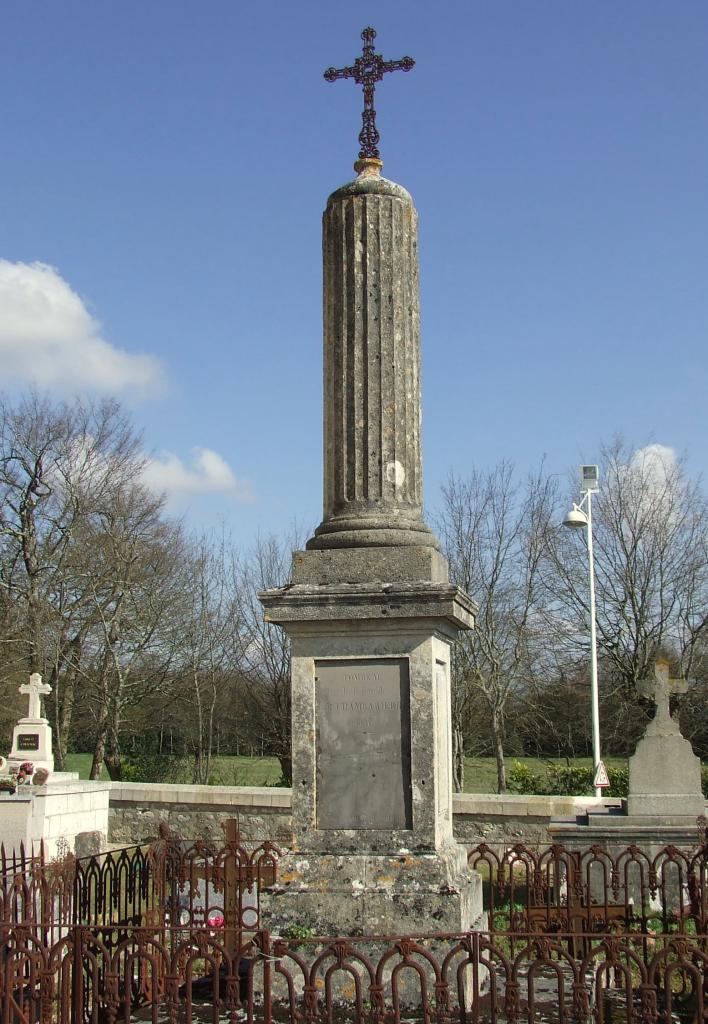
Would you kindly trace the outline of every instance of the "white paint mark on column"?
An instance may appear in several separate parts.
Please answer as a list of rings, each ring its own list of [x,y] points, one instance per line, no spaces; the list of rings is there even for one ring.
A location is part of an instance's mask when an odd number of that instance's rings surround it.
[[[387,482],[393,484],[398,487],[403,485],[405,478],[405,470],[402,464],[397,459],[386,464],[385,472]]]

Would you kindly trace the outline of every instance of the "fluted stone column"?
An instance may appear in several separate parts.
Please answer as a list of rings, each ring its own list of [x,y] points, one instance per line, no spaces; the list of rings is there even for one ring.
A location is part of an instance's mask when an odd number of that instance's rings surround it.
[[[324,519],[304,551],[294,551],[291,581],[259,595],[268,621],[282,625],[291,639],[292,723],[292,852],[280,861],[282,884],[261,895],[262,920],[311,927],[319,934],[401,934],[411,931],[467,931],[482,914],[480,877],[468,872],[465,849],[454,841],[452,829],[450,700],[451,646],[459,630],[473,627],[475,606],[449,579],[447,564],[422,516],[419,308],[416,214],[408,191],[380,176],[380,160],[365,160],[356,165],[359,177],[330,195],[324,217]]]
[[[323,218],[324,304],[324,519],[307,546],[311,549],[416,545],[437,548],[437,542],[422,518],[419,295],[416,212],[408,191],[380,176],[378,160],[360,161],[358,178],[331,194]]]

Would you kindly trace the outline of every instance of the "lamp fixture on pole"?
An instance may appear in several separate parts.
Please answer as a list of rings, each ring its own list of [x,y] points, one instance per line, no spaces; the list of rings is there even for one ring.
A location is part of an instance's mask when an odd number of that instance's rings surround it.
[[[574,503],[563,521],[565,527],[577,529],[584,528],[587,532],[587,542],[589,574],[591,661],[591,702],[593,759],[595,796],[602,796],[602,786],[598,785],[600,778],[606,775],[601,757],[597,655],[596,618],[594,565],[592,519],[592,494],[598,492],[598,466],[581,466],[580,470],[581,474],[581,491],[583,496],[579,504]]]

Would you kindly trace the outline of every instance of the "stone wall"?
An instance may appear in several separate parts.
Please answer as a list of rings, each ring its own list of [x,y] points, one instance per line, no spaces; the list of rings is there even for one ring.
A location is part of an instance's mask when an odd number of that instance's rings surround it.
[[[124,783],[111,783],[109,822],[109,842],[114,845],[127,845],[157,835],[160,823],[167,823],[172,832],[186,838],[203,838],[219,841],[224,838],[221,822],[238,817],[242,839],[250,840],[270,840],[287,845],[290,840],[290,789],[268,787],[236,787],[166,784]]]
[[[166,822],[174,833],[191,838],[201,837],[219,840],[223,838],[221,822],[238,816],[242,838],[249,840],[269,839],[287,846],[290,840],[290,789],[268,787],[230,787],[129,783],[112,783],[111,787],[109,821],[109,841],[116,845],[127,845],[157,834],[160,822]],[[469,847],[483,841],[493,844],[511,845],[518,842],[546,845],[552,842],[548,829],[553,818],[573,819],[587,809],[602,807],[604,800],[591,797],[561,797],[482,794],[456,794],[453,798],[454,833],[457,839]]]
[[[621,800],[608,798],[561,796],[535,796],[508,794],[501,796],[497,794],[454,794],[453,799],[453,823],[455,838],[466,846],[472,846],[484,841],[492,845],[510,846],[516,843],[545,846],[555,841],[548,830],[551,822],[559,819],[574,820],[588,810],[600,810],[604,805],[619,806]]]
[[[30,792],[22,792],[12,796],[0,793],[0,840],[8,854],[14,850],[19,852],[20,844],[24,845],[26,850],[31,845],[30,832],[30,824],[32,817],[32,797]]]
[[[70,850],[80,855],[85,852],[85,845],[80,837],[84,834],[93,834],[97,848],[105,845],[108,826],[110,782],[64,781],[57,772],[57,778],[44,786],[24,786],[13,796],[0,796],[0,840],[4,843],[6,851],[19,848],[20,842],[24,843],[25,849],[38,848],[40,841],[44,841],[45,856],[50,859],[59,852],[60,841],[66,842]]]

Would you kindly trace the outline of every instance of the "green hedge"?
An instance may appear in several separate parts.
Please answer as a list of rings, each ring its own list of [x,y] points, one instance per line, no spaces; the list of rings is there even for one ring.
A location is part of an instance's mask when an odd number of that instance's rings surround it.
[[[174,783],[183,782],[185,778],[189,778],[189,771],[191,764],[188,758],[176,755],[163,755],[144,752],[138,752],[122,759],[122,781],[131,782],[160,783]]]
[[[510,792],[524,794],[549,795],[592,795],[594,772],[592,766],[573,766],[548,762],[542,770],[535,770],[515,760],[507,774],[507,785]],[[607,795],[614,797],[628,796],[628,770],[624,768],[608,768],[610,787],[606,791]]]
[[[509,792],[523,794],[548,795],[590,795],[593,791],[593,768],[589,766],[572,766],[548,762],[542,770],[535,770],[516,760],[507,773],[507,786]],[[608,772],[610,787],[605,790],[606,795],[613,797],[626,797],[628,793],[628,769],[609,767]],[[708,766],[703,766],[702,771],[702,787],[704,795],[708,800]]]

